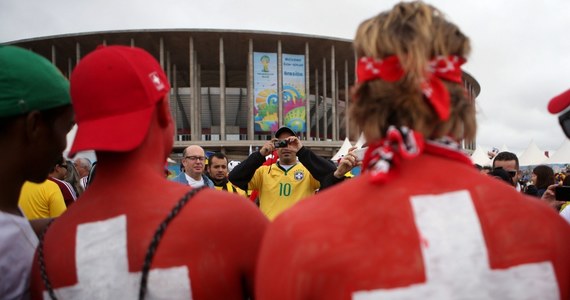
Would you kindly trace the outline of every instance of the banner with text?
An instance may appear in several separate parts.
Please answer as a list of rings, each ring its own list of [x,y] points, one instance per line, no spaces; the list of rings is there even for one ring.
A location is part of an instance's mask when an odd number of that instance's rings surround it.
[[[278,128],[278,106],[277,83],[277,54],[275,53],[253,52],[254,70],[254,93],[255,97],[254,102],[254,132],[268,131],[275,132]]]
[[[253,56],[254,66],[254,128],[255,132],[275,132],[278,128],[278,105],[277,84],[277,53],[254,52]],[[305,84],[305,60],[304,55],[300,55],[282,54],[283,64],[282,76],[283,82],[283,113],[284,117],[283,124],[298,132],[306,132],[306,124],[305,103],[306,99]]]
[[[284,117],[283,124],[289,127],[298,133],[306,131],[306,116],[305,103],[306,99],[305,74],[305,59],[304,55],[282,54],[283,64],[283,115]]]

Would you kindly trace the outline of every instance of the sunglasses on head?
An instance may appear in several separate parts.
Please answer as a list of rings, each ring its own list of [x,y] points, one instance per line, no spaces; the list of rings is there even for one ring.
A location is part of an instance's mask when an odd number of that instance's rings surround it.
[[[570,110],[567,110],[567,111],[559,116],[559,122],[561,126],[563,131],[568,138],[570,138]]]

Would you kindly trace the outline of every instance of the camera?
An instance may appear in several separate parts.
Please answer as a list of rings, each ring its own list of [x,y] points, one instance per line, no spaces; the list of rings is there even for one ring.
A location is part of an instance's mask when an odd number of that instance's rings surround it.
[[[561,201],[570,201],[570,186],[557,186],[555,189],[555,199]]]
[[[288,141],[286,140],[279,140],[274,142],[274,147],[277,148],[282,148],[287,147],[288,143]]]

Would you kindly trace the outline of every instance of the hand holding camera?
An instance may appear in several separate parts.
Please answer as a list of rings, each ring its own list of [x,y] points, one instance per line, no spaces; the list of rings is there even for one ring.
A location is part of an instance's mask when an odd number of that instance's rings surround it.
[[[288,140],[276,140],[278,141],[274,141],[273,144],[275,148],[284,148],[288,146],[289,142]]]
[[[564,186],[560,185],[555,187],[555,199],[561,201],[570,201],[570,186]]]

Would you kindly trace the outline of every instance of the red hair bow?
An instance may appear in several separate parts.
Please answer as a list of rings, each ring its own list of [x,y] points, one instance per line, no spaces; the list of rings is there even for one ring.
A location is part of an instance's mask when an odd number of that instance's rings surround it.
[[[450,112],[450,98],[447,90],[441,79],[458,83],[462,83],[462,73],[461,66],[467,61],[463,58],[455,55],[439,56],[431,60],[427,68],[427,76],[421,87],[423,93],[441,120],[448,120]],[[403,77],[404,73],[399,60],[397,56],[393,55],[379,60],[369,57],[362,57],[358,60],[357,69],[357,83],[361,83],[373,80],[380,79],[390,82],[394,82],[399,80]]]

